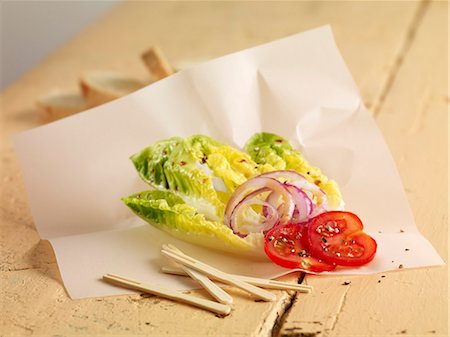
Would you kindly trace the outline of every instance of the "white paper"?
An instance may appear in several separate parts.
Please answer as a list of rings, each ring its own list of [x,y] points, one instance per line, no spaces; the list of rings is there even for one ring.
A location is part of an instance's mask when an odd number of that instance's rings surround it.
[[[290,272],[269,262],[256,262],[229,256],[181,242],[141,221],[121,202],[120,198],[148,188],[139,178],[128,158],[132,154],[160,139],[203,133],[240,148],[253,133],[261,131],[273,132],[288,138],[314,164],[339,183],[346,203],[346,209],[355,212],[363,219],[366,229],[378,242],[378,252],[372,263],[361,268],[340,270],[335,273],[364,274],[397,269],[401,263],[405,268],[444,264],[442,260],[426,239],[418,232],[395,166],[387,147],[374,121],[364,107],[355,84],[335,44],[329,27],[323,27],[216,59],[181,72],[115,101],[76,115],[23,133],[15,137],[15,146],[20,160],[35,224],[42,238],[52,243],[66,288],[72,298],[120,294],[130,292],[99,281],[102,275],[109,272],[121,274],[175,289],[185,289],[197,286],[187,278],[165,275],[158,270],[166,262],[159,252],[162,243],[174,243],[189,254],[229,272],[264,277],[274,277]]]

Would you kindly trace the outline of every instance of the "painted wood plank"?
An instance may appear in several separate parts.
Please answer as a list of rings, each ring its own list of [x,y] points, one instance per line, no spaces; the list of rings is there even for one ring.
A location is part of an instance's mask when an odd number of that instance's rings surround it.
[[[2,291],[2,323],[0,327],[0,335],[23,336],[34,335],[38,336],[59,335],[120,336],[128,335],[165,336],[269,336],[276,317],[290,303],[288,293],[274,290],[278,300],[274,303],[256,301],[245,292],[235,289],[226,289],[233,297],[232,312],[229,316],[221,317],[210,312],[150,295],[142,294],[93,298],[74,301],[68,298],[61,284],[61,280],[56,263],[41,268],[1,273]],[[206,291],[194,291],[196,296],[210,298]]]

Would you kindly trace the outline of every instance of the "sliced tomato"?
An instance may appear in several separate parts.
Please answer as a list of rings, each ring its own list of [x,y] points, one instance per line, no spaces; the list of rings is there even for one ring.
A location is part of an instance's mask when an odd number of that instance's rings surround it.
[[[308,224],[307,238],[309,248],[312,254],[329,263],[346,266],[358,266],[363,265],[371,261],[374,257],[377,247],[376,241],[367,234],[363,232],[363,225],[360,219],[353,213],[341,211],[331,211],[319,215],[310,220]]]
[[[336,266],[332,263],[327,263],[311,255],[309,251],[306,238],[307,228],[304,224],[288,224],[273,227],[266,235],[264,249],[269,258],[275,263],[283,267],[294,269],[295,268],[299,268],[307,271],[316,272],[328,271],[333,270]]]

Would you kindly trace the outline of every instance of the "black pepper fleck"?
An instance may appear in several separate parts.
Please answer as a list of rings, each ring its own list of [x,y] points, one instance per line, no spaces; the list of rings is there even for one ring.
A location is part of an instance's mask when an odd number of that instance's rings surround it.
[[[401,264],[397,267],[400,269],[404,268],[403,264]]]
[[[351,281],[345,281],[341,284],[343,285],[347,285],[351,284]]]

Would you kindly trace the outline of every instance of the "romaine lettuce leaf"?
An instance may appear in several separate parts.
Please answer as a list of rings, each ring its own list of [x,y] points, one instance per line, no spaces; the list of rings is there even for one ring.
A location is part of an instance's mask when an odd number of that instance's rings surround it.
[[[183,138],[178,137],[174,137],[166,140],[159,141],[151,146],[147,147],[130,157],[130,158],[139,174],[142,179],[146,182],[157,188],[168,188],[168,185],[164,171],[164,165],[167,161],[174,148],[183,142]]]
[[[258,256],[262,252],[262,248],[258,246],[257,241],[263,242],[262,238],[255,237],[241,238],[233,233],[231,229],[226,226],[222,223],[207,220],[204,215],[200,213],[193,207],[185,203],[182,198],[169,191],[152,190],[138,193],[122,199],[129,208],[136,214],[147,222],[179,239],[206,247],[235,253],[240,252],[245,255],[252,256]]]
[[[195,135],[184,139],[176,137],[160,141],[144,149],[131,157],[131,159],[142,179],[157,189],[170,191],[183,199],[185,203],[196,208],[198,212],[203,213],[208,220],[222,221],[226,204],[235,188],[250,178],[260,173],[258,166],[247,154],[209,137],[204,135]]]

